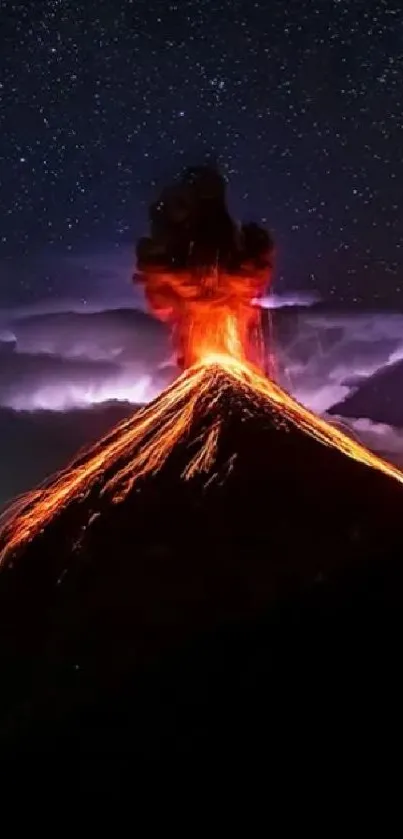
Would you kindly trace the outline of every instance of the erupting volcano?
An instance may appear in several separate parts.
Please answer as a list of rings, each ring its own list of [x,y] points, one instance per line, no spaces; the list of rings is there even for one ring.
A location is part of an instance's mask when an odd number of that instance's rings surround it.
[[[121,503],[143,477],[155,475],[178,446],[183,446],[188,455],[180,475],[185,482],[201,473],[207,481],[220,477],[217,453],[231,413],[235,407],[245,421],[256,412],[266,414],[274,428],[283,433],[293,428],[338,451],[403,483],[403,475],[398,468],[380,459],[360,444],[305,409],[275,384],[243,361],[231,355],[212,353],[183,373],[172,386],[151,404],[123,423],[53,479],[48,486],[30,493],[17,502],[14,508],[6,513],[7,522],[0,536],[0,558],[2,562],[12,558],[14,552],[43,532],[43,528],[64,512],[68,504],[83,503],[94,490],[103,498],[114,503]],[[228,461],[233,465],[239,453],[235,445]]]
[[[153,312],[171,324],[181,375],[154,401],[112,431],[41,488],[18,500],[5,514],[0,539],[0,612],[2,648],[12,639],[13,652],[35,660],[52,685],[50,691],[70,689],[71,665],[85,670],[86,690],[93,691],[107,672],[127,673],[140,660],[193,632],[259,612],[290,593],[329,577],[337,568],[395,550],[400,541],[399,527],[403,474],[300,405],[266,375],[258,301],[271,279],[273,245],[270,235],[255,225],[236,226],[226,210],[224,182],[210,167],[187,171],[177,186],[164,192],[151,207],[151,238],[139,241],[137,281],[142,282]],[[55,687],[55,664],[64,687]],[[21,637],[21,619],[30,632]],[[60,661],[67,664],[61,678]]]
[[[272,415],[275,425],[293,424],[317,440],[402,482],[402,473],[309,412],[262,374],[265,355],[258,302],[271,280],[273,243],[269,234],[254,223],[237,227],[228,214],[225,197],[225,181],[214,168],[207,166],[187,170],[177,184],[163,191],[150,210],[151,237],[140,239],[137,248],[138,271],[133,278],[145,285],[147,297],[154,315],[170,322],[180,365],[185,371],[174,385],[151,405],[123,424],[54,479],[47,488],[35,491],[18,502],[0,537],[0,559],[4,561],[35,536],[70,503],[86,497],[95,485],[103,484],[100,494],[116,503],[125,498],[138,480],[159,470],[175,447],[181,444],[192,452],[181,476],[187,481],[197,473],[213,474],[220,435],[225,431],[225,416],[221,404],[228,389],[232,391],[244,414],[247,405],[259,404]],[[195,430],[200,424],[202,431],[195,437]],[[235,446],[231,458],[237,458]]]

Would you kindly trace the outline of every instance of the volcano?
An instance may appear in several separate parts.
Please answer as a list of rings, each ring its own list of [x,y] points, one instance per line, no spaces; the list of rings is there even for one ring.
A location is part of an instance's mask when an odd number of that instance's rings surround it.
[[[93,748],[95,742],[149,756],[165,748],[168,755],[209,737],[231,724],[222,707],[260,719],[287,707],[291,696],[311,695],[326,683],[335,703],[335,675],[344,689],[381,673],[396,651],[402,599],[401,544],[402,474],[309,412],[256,371],[230,358],[211,357],[187,371],[155,401],[119,426],[45,485],[17,502],[5,515],[0,541],[2,564],[0,576],[1,740],[11,748],[17,743],[58,743],[58,755],[66,748]],[[237,723],[237,745],[242,734]]]

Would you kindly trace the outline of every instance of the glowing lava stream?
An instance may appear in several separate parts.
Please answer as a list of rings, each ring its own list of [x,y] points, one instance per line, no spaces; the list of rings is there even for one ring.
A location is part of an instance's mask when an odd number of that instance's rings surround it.
[[[209,471],[214,459],[223,418],[219,416],[218,403],[221,394],[213,384],[224,373],[233,382],[240,394],[257,403],[267,401],[267,409],[274,408],[280,419],[289,420],[322,443],[336,448],[351,458],[378,470],[403,484],[403,474],[399,469],[377,457],[361,445],[302,406],[273,382],[249,365],[228,355],[212,354],[183,373],[157,400],[138,412],[131,420],[125,421],[53,479],[51,484],[23,496],[5,514],[6,518],[0,537],[0,562],[11,558],[16,551],[33,538],[75,497],[85,497],[94,485],[104,478],[104,473],[122,458],[127,457],[129,462],[116,471],[112,478],[106,479],[100,494],[108,494],[113,502],[118,503],[124,499],[136,481],[143,476],[155,473],[161,468],[173,448],[180,442],[186,442],[186,435],[197,410],[212,416],[210,426],[199,440],[200,446],[183,473],[183,479],[188,480],[198,473]]]

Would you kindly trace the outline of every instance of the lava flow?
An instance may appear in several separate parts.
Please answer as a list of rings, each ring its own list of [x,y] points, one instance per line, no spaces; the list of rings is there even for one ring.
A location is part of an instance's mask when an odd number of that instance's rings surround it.
[[[118,503],[126,497],[136,482],[148,475],[158,472],[176,445],[187,445],[189,430],[193,421],[201,417],[211,417],[210,423],[199,440],[198,450],[193,455],[182,475],[183,480],[190,480],[197,474],[211,472],[225,417],[220,414],[216,382],[223,373],[237,390],[240,400],[246,399],[266,407],[268,411],[277,415],[280,422],[291,422],[323,444],[335,447],[349,457],[376,469],[403,483],[403,474],[399,469],[377,457],[365,448],[303,407],[271,380],[265,378],[256,368],[233,356],[212,353],[186,371],[156,400],[123,423],[70,466],[55,477],[50,485],[26,495],[8,513],[4,528],[0,535],[0,561],[10,560],[13,554],[36,536],[76,497],[85,498],[96,483],[104,481],[101,495],[107,495],[112,502]],[[123,459],[127,464],[120,468],[118,464]],[[112,470],[113,478],[104,477]]]
[[[154,238],[142,242],[138,262],[140,275],[154,314],[172,322],[179,361],[184,370],[175,382],[153,402],[120,425],[52,479],[49,484],[24,496],[6,512],[0,534],[0,562],[10,561],[16,552],[42,532],[72,501],[85,499],[93,489],[113,503],[122,502],[137,482],[159,471],[176,447],[192,447],[181,477],[186,482],[205,472],[207,482],[214,469],[215,458],[228,413],[224,390],[229,387],[243,408],[255,405],[279,424],[293,425],[320,442],[403,483],[403,473],[302,406],[261,371],[260,311],[254,302],[267,283],[270,271],[271,239],[255,226],[244,226],[240,234],[229,219],[222,196],[222,182],[218,176],[202,172],[202,195],[199,176],[185,183],[185,208],[195,202],[197,219],[188,219],[181,208],[173,214],[179,221],[172,233],[170,217],[156,230]],[[194,428],[204,429],[195,437]]]

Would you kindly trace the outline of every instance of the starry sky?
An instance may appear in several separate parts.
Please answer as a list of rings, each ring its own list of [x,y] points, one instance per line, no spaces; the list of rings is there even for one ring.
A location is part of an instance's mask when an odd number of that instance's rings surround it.
[[[401,0],[177,0],[17,0],[1,0],[0,5],[0,302],[58,297],[78,291],[84,296],[108,285],[111,295],[127,286],[135,238],[145,232],[147,205],[154,190],[183,166],[214,155],[229,178],[230,205],[237,218],[263,220],[273,231],[278,245],[277,290],[308,290],[336,303],[403,306],[403,12]]]

